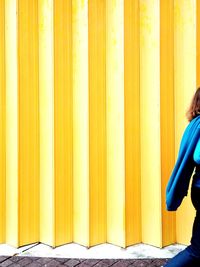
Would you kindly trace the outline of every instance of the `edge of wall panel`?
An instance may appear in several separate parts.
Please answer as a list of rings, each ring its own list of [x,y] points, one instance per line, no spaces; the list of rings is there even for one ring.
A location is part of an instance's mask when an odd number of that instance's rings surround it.
[[[196,3],[196,87],[200,87],[200,2],[197,0]]]
[[[88,71],[88,0],[78,1],[80,0],[72,0],[72,30],[73,34],[72,41],[72,60],[73,72],[72,76],[73,96],[73,238],[74,242],[78,243],[87,247],[89,247],[89,233],[90,229],[89,220],[89,214],[90,210],[89,203],[89,110]]]
[[[39,122],[38,118],[39,108],[38,73],[38,35],[37,2],[33,0],[18,0],[18,108],[19,120],[18,124],[19,138],[18,160],[19,170],[19,178],[18,176],[19,188],[19,246],[34,243],[39,241]]]
[[[189,124],[185,115],[193,95],[196,89],[196,1],[182,1],[174,0],[174,71],[174,95],[175,133],[175,156],[177,159],[178,150],[180,145],[180,141],[185,128]],[[191,237],[193,220],[195,215],[193,207],[190,198],[190,189],[188,192],[188,197],[184,198],[182,203],[176,213],[176,242],[184,244],[188,244]]]
[[[18,231],[19,223],[19,207],[18,176],[19,172],[18,165],[18,129],[18,66],[17,39],[17,16],[18,12],[16,0],[9,0],[5,2],[5,44],[6,80],[6,243],[15,247],[18,247],[19,243],[19,235]]]
[[[89,180],[90,214],[90,240],[89,245],[91,246],[106,242],[106,85],[106,44],[105,40],[106,30],[106,0],[89,0],[88,5],[88,38],[89,68],[89,176],[90,176]]]
[[[6,108],[5,101],[6,101],[5,94],[5,4],[4,0],[0,0],[0,152],[1,150],[0,159],[0,212],[0,243],[4,243],[5,241],[5,210],[6,212],[5,205],[5,194],[6,186],[5,188],[6,176],[6,163],[5,159],[6,157],[5,144],[6,140],[5,129],[6,126],[5,121],[6,118],[5,113],[5,106]]]
[[[142,242],[161,247],[162,245],[162,228],[161,205],[161,174],[160,151],[160,34],[159,30],[160,22],[160,17],[159,0],[148,1],[142,0],[140,2],[140,110],[141,154],[141,207],[142,229]]]
[[[172,170],[174,165],[174,136],[175,132],[174,125],[174,66],[174,37],[173,10],[173,0],[161,0],[160,3],[160,20],[161,24],[160,33],[160,51],[161,55],[160,62],[160,69],[161,71],[160,76],[161,90],[160,92],[161,100],[161,159],[162,199],[162,247],[170,244],[175,243],[175,213],[166,211],[166,186]]]
[[[125,247],[125,237],[126,233],[125,224],[125,148],[124,111],[124,4],[122,0],[112,1],[107,0],[106,3],[106,123],[107,145],[107,242],[124,247]]]
[[[72,160],[73,150],[72,152],[73,144],[73,131],[72,127],[73,123],[72,110],[72,92],[72,44],[72,5],[71,1],[56,0],[54,3],[54,66],[54,106],[55,104],[54,113],[54,134],[55,138],[54,142],[55,158],[55,235],[55,247],[67,243],[72,242],[73,235],[72,200],[72,194],[73,190],[72,185],[73,165]]]
[[[39,0],[38,3],[39,43],[39,108],[40,116],[39,118],[40,122],[39,127],[40,133],[40,137],[39,141],[40,145],[40,241],[51,246],[55,247],[55,190],[54,171],[55,173],[54,164],[54,63],[53,30],[53,0]]]
[[[125,108],[124,126],[125,128],[125,161],[126,191],[125,195],[126,209],[126,246],[127,246],[141,242],[141,200],[140,159],[140,93],[139,89],[140,81],[140,59],[139,36],[139,1],[125,1],[124,4],[124,86]]]

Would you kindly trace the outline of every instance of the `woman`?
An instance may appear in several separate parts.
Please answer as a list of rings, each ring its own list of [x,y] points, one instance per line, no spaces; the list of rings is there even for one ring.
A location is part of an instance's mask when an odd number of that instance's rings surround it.
[[[190,177],[194,170],[195,170],[193,177],[192,185],[191,190],[191,197],[192,203],[196,211],[196,215],[193,226],[191,242],[192,243],[170,260],[168,262],[164,267],[200,267],[200,115],[200,88],[198,88],[193,97],[191,104],[187,113],[187,118],[189,122],[188,126],[187,126],[181,141],[179,153],[174,169],[168,183],[167,187],[166,196],[167,210],[176,210],[181,203],[183,198],[187,193]]]

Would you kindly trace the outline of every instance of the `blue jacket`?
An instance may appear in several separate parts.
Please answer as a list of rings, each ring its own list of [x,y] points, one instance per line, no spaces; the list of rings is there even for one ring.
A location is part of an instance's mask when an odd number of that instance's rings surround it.
[[[183,134],[179,150],[178,157],[171,175],[167,185],[166,192],[166,205],[168,211],[175,211],[180,205],[183,199],[187,194],[189,186],[190,179],[192,175],[194,168],[196,164],[193,158],[194,151],[200,137],[200,116],[195,117],[187,126]]]

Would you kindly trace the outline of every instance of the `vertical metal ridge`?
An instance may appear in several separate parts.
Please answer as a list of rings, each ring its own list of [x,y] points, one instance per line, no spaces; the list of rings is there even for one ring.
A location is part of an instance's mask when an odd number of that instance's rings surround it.
[[[181,138],[184,130],[188,122],[185,116],[187,110],[190,104],[193,95],[196,89],[196,1],[189,1],[185,0],[181,2],[174,0],[174,99],[175,103],[174,107],[175,123],[175,154],[177,158],[177,156]],[[177,238],[176,242],[185,244],[189,242],[191,236],[192,224],[194,216],[194,210],[190,201],[190,197],[185,198],[181,206],[176,213],[176,234]]]
[[[160,9],[158,0],[149,1],[141,0],[140,3],[140,116],[141,160],[141,205],[142,235],[142,242],[158,246],[161,246],[162,239],[161,230],[161,174],[160,151],[160,41]],[[151,226],[151,231],[149,231],[149,226]],[[152,217],[152,210],[154,215]]]
[[[113,1],[106,0],[106,5],[106,114],[107,122],[106,120],[107,142],[107,241],[120,246],[125,247],[125,171],[124,126],[124,4],[123,0]]]
[[[88,78],[88,0],[78,1],[80,0],[72,0],[72,30],[73,34],[72,45],[72,51],[73,79],[72,83],[73,89],[73,231],[74,241],[88,247],[89,245],[89,211],[90,213],[89,206],[89,106],[88,99],[89,101]]]
[[[140,117],[140,108],[139,67],[139,19],[139,1],[125,1],[124,2],[124,73],[124,77],[125,115],[124,119],[125,135],[125,171],[126,191],[125,195],[126,211],[126,246],[132,244],[141,242],[141,207],[140,194],[141,190],[140,185]]]
[[[17,0],[9,0],[5,2],[5,50],[6,92],[6,243],[17,247],[19,245],[18,226],[19,228],[18,213],[19,200],[18,183],[18,71],[17,36]]]
[[[6,127],[5,121],[6,117],[5,115],[6,109],[5,110],[6,105],[5,100],[6,102],[5,95],[6,91],[5,90],[5,2],[6,1],[2,0],[0,2],[0,122],[1,120],[0,127],[0,152],[1,150],[0,158],[0,197],[1,195],[0,203],[0,214],[2,215],[0,218],[0,242],[3,243],[5,242],[5,203],[5,194],[6,186],[5,188],[6,176],[6,153],[5,149],[6,149],[5,145],[6,139],[6,131],[5,127]]]
[[[72,128],[73,119],[72,115],[72,98],[73,94],[72,87],[72,60],[71,51],[72,33],[71,29],[72,17],[71,1],[56,0],[54,3],[54,61],[55,63],[54,72],[55,77],[54,82],[54,99],[55,103],[54,116],[54,130],[55,134],[54,138],[55,154],[55,230],[55,244],[56,246],[67,243],[72,242],[72,194],[73,190],[72,185],[72,157],[73,153],[72,148],[72,137],[73,133]]]
[[[106,1],[93,0],[89,0],[88,5],[88,28],[89,26],[88,35],[89,41],[88,46],[89,60],[88,65],[89,63],[89,178],[89,202],[90,210],[89,214],[90,218],[90,246],[106,242],[106,134],[105,136],[106,128],[105,114],[106,112],[106,99],[105,76],[105,25],[105,11]]]
[[[162,185],[161,183],[162,191],[162,245],[165,246],[175,242],[175,214],[167,212],[166,209],[165,199],[166,185],[171,173],[174,163],[174,86],[173,82],[174,76],[174,57],[173,59],[174,42],[173,38],[174,34],[173,11],[173,0],[168,0],[166,1],[162,0],[160,3],[160,66],[160,78],[161,88],[160,86],[161,104],[160,108],[161,116],[161,173]]]
[[[55,246],[55,183],[54,156],[54,52],[53,33],[54,29],[53,16],[53,0],[38,0],[39,32],[39,89],[40,107],[39,105],[40,113],[40,241],[49,245]]]
[[[30,1],[18,0],[18,82],[18,106],[19,118],[18,122],[19,132],[19,155],[18,157],[19,173],[18,181],[19,179],[19,245],[21,246],[28,243],[38,242],[39,240],[39,190],[39,153],[38,140],[39,136],[38,125],[38,86],[38,59],[37,10],[37,6],[35,1],[31,0]]]

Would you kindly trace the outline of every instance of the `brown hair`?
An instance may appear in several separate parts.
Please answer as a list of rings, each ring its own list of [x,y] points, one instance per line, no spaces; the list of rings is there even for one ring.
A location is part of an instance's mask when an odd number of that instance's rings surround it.
[[[189,108],[186,114],[186,116],[188,120],[189,121],[190,121],[197,116],[200,115],[200,88],[199,86],[195,93],[193,97]]]

